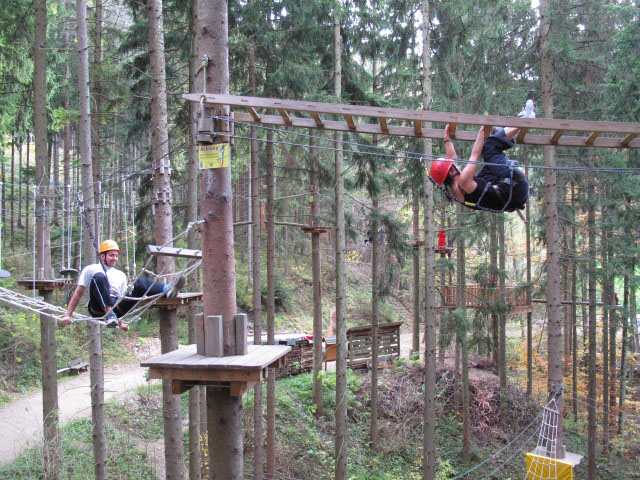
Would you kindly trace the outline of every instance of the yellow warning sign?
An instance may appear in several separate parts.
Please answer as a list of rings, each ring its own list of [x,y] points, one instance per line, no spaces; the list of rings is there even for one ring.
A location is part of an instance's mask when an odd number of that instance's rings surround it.
[[[230,165],[230,145],[227,143],[220,143],[222,144],[204,145],[199,145],[198,151],[199,169],[215,169],[229,167]]]
[[[560,460],[542,456],[531,453],[527,453],[526,456],[527,480],[542,479],[565,480],[573,480],[573,468],[571,464]]]

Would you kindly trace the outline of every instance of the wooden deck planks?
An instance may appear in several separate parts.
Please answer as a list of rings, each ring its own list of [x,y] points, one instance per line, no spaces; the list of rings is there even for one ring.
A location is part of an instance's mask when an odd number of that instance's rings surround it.
[[[281,345],[250,345],[248,354],[222,357],[207,357],[197,354],[195,345],[190,345],[168,353],[145,361],[140,364],[144,367],[161,368],[192,369],[212,369],[223,370],[227,369],[240,370],[259,370],[267,367],[288,353],[292,347]]]

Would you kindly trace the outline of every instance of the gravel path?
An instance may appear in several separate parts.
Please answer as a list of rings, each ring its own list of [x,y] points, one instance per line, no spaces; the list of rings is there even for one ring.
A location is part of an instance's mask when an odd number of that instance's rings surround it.
[[[14,461],[25,450],[31,446],[41,444],[43,440],[42,411],[42,391],[38,390],[20,397],[0,409],[0,424],[1,428],[0,443],[0,467]],[[59,381],[58,388],[58,399],[60,414],[60,423],[63,425],[72,421],[91,416],[89,372],[84,372],[65,381]],[[105,401],[134,390],[138,386],[145,383],[146,368],[141,368],[137,363],[130,365],[119,365],[105,368]]]

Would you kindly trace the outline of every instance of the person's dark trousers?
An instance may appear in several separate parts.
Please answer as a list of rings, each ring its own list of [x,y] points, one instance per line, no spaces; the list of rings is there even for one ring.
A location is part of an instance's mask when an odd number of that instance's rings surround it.
[[[156,282],[147,277],[139,277],[135,282],[132,291],[126,296],[131,297],[140,298],[144,296],[151,296],[163,292],[164,287],[163,283]],[[122,317],[134,307],[138,301],[125,299],[119,303],[115,309],[116,314],[118,317]]]
[[[109,284],[105,274],[101,272],[94,274],[90,281],[89,288],[89,300],[88,309],[92,317],[101,317],[106,313],[105,308],[115,305],[117,298],[111,296],[110,293]]]
[[[524,205],[529,196],[529,187],[528,180],[521,168],[517,166],[518,163],[508,158],[504,152],[515,145],[515,141],[509,140],[506,136],[505,130],[501,128],[497,132],[486,139],[483,144],[482,157],[484,161],[493,165],[485,165],[478,175],[479,178],[486,178],[489,182],[493,182],[493,176],[503,179],[508,179],[512,177],[516,181],[515,188],[505,183],[501,183],[497,186],[507,199],[511,194],[511,200],[510,205]]]

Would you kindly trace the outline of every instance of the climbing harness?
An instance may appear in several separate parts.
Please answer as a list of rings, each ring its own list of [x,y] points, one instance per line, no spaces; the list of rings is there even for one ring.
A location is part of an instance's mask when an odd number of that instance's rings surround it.
[[[510,186],[508,199],[501,210],[493,209],[479,205],[489,188],[493,188],[498,191],[497,185],[487,182],[478,200],[474,203],[460,200],[454,196],[443,186],[438,184],[431,176],[426,164],[427,160],[423,157],[421,160],[427,177],[448,199],[458,203],[468,208],[485,211],[492,213],[502,213],[506,212],[517,211],[522,219],[522,216],[517,208],[507,209],[512,199],[513,188],[516,183],[513,178],[514,161],[509,160],[510,177],[501,180],[501,183],[509,184]]]

